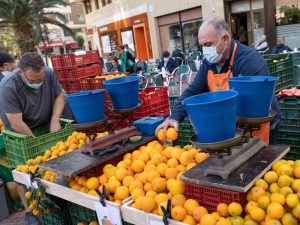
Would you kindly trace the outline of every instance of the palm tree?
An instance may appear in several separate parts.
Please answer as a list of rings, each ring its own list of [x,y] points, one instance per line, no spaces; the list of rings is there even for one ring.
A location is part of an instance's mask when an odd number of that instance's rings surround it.
[[[67,18],[62,14],[54,10],[59,6],[66,6],[70,4],[63,0],[0,0],[0,28],[11,28],[14,30],[15,38],[16,42],[17,42],[22,53],[30,51],[37,51],[36,47],[40,41],[44,41],[43,28],[46,24],[51,24],[56,25],[64,29],[70,31],[73,35],[73,31],[65,25]]]

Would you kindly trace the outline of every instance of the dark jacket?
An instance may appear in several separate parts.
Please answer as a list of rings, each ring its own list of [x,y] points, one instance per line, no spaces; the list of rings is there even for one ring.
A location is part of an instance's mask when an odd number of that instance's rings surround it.
[[[244,75],[258,75],[265,76],[269,75],[268,67],[265,61],[259,53],[254,49],[248,47],[237,41],[236,42],[238,45],[233,63],[232,70],[233,76]],[[202,93],[209,92],[207,77],[208,70],[211,69],[216,75],[217,71],[216,65],[208,63],[205,59],[200,67],[194,80],[190,86],[184,91],[180,98],[178,102],[175,106],[170,118],[178,121],[179,122],[183,121],[187,113],[181,101],[185,99],[192,96]],[[281,116],[281,113],[277,101],[275,94],[274,95],[271,106],[276,112],[276,116],[272,123],[278,123]],[[228,71],[228,67],[232,52],[234,43],[232,40],[231,47],[231,51],[227,57],[226,61],[221,70],[220,73],[224,73]]]
[[[178,67],[179,65],[177,61],[172,58],[169,58],[169,60],[166,65],[167,66],[164,66],[165,63],[163,57],[159,63],[158,68],[158,69],[162,69],[160,68],[164,67],[171,73],[175,70],[174,69]]]
[[[132,73],[134,72],[135,64],[135,59],[130,52],[126,51],[124,51],[124,52],[121,56],[120,54],[120,58],[122,65],[121,65],[123,69],[124,65],[126,68],[126,70],[122,69],[123,72],[127,72]],[[126,62],[124,62],[124,57],[126,58]]]
[[[0,71],[0,83],[2,79],[3,77],[4,79],[4,76]]]
[[[283,53],[284,50],[288,51],[292,51],[289,46],[283,45],[278,45],[272,49],[272,53],[274,54]]]

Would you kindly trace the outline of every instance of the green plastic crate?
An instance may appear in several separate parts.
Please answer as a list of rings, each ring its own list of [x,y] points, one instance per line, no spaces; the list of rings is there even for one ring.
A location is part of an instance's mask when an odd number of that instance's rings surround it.
[[[173,111],[174,107],[177,103],[179,99],[179,96],[170,96],[169,98],[171,113]]]
[[[0,157],[6,157],[6,153],[3,139],[3,135],[1,133],[0,136]]]
[[[62,129],[53,133],[49,133],[49,125],[33,129],[33,133],[35,134],[36,138],[29,136],[17,133],[7,130],[4,131],[3,136],[6,152],[7,158],[9,163],[13,168],[20,164],[25,164],[27,160],[43,154],[45,150],[49,149],[55,145],[59,141],[65,141],[69,135],[71,135],[73,130],[71,124],[72,120],[61,119],[61,123]]]
[[[300,138],[299,140],[300,133],[298,132],[283,132],[281,130],[277,136],[277,140],[279,144],[282,144],[290,146],[290,148],[294,153],[297,152],[300,154]]]
[[[86,224],[88,224],[93,221],[96,220],[97,220],[97,216],[96,211],[94,211],[92,210],[79,205],[71,202],[68,202],[68,208],[71,219],[72,225],[76,225],[80,222],[82,222]]]
[[[49,214],[42,213],[42,225],[69,225],[70,223],[70,217],[69,212],[67,206],[67,201],[58,197],[47,194],[47,197],[59,207],[59,209],[52,212],[47,213]]]
[[[299,160],[300,158],[300,152],[295,150],[292,150],[288,152],[289,153],[285,155],[284,159],[289,160]]]

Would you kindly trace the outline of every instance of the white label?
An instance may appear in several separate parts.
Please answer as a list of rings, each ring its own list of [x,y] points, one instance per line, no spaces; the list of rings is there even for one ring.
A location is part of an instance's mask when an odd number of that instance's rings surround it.
[[[159,221],[156,221],[149,219],[149,225],[164,225],[164,223]]]
[[[118,207],[116,207],[106,204],[106,208],[105,206],[104,208],[100,202],[94,202],[95,207],[98,219],[100,225],[122,225],[122,222],[120,212],[120,208]]]
[[[30,176],[30,175],[22,173],[25,183],[24,184],[27,188],[27,189],[31,187],[32,188],[37,189],[38,187],[36,183],[34,182],[35,183],[31,183]]]

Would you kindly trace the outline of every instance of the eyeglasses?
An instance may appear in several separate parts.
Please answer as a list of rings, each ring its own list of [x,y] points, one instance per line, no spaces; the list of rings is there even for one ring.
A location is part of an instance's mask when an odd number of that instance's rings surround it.
[[[34,81],[29,79],[27,75],[26,77],[26,73],[22,71],[22,73],[24,76],[27,82],[31,84],[35,83],[36,84],[43,82],[45,79],[45,74],[43,78],[44,79],[38,80],[34,80]]]

